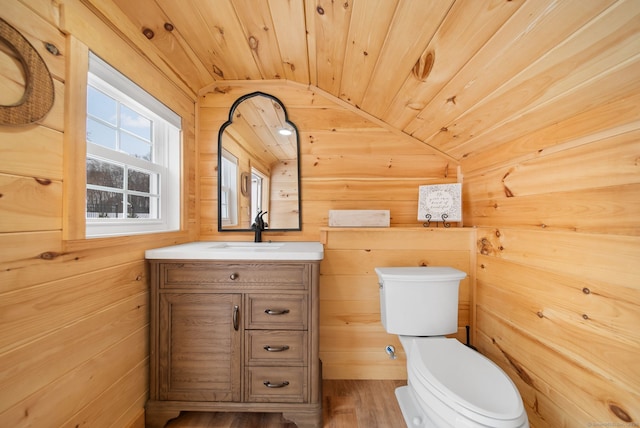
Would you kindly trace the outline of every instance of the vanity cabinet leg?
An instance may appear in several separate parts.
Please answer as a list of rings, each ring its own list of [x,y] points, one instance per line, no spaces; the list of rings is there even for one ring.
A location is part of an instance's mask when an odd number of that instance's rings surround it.
[[[322,414],[322,409],[319,405],[318,408],[309,410],[288,412],[283,412],[283,417],[288,420],[296,424],[297,428],[322,428],[323,421]]]
[[[154,410],[147,409],[145,413],[145,428],[164,428],[168,421],[172,419],[177,418],[180,414],[180,410],[175,410],[153,409]]]

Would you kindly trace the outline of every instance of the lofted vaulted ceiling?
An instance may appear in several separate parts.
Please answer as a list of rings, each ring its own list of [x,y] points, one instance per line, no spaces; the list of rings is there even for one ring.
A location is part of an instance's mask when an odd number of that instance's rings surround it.
[[[110,20],[124,14],[143,35],[183,83],[194,94],[223,81],[287,79],[331,95],[409,135],[459,160],[506,139],[520,137],[577,111],[588,109],[637,85],[640,48],[640,3],[636,0],[133,0],[113,0],[119,10],[109,10]],[[83,0],[104,11],[98,0]]]

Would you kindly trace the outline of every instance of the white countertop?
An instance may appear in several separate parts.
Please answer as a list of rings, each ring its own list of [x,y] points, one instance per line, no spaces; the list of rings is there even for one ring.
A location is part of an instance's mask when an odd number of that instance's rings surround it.
[[[200,241],[195,242],[159,248],[147,250],[145,254],[145,259],[176,259],[199,260],[318,260],[323,260],[323,245],[319,242],[263,242],[259,243],[249,242],[240,242]]]

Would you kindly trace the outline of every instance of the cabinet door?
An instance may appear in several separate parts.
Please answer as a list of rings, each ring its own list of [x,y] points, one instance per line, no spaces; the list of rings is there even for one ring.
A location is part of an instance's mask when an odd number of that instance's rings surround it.
[[[241,303],[241,294],[233,294],[161,293],[159,305],[160,312],[159,327],[159,399],[164,400],[187,401],[240,401],[240,373],[242,328],[239,318],[239,310]]]

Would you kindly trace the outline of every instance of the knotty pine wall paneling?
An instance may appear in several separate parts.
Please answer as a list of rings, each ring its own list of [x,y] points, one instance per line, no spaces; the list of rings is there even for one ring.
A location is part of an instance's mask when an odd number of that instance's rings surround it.
[[[233,102],[244,94],[259,91],[274,95],[282,101],[292,122],[296,124],[299,132],[301,158],[302,232],[264,233],[264,239],[285,240],[318,240],[321,227],[328,226],[328,211],[334,209],[386,209],[391,211],[391,225],[395,227],[421,225],[417,220],[418,186],[428,184],[454,183],[458,181],[458,163],[405,134],[393,130],[388,126],[317,89],[289,82],[275,81],[252,82],[248,81],[234,82],[226,81],[222,84],[203,89],[199,100],[198,119],[200,187],[200,240],[214,239],[250,240],[248,233],[217,233],[217,143],[219,127],[226,121]]]
[[[618,76],[613,69],[603,71],[581,98],[560,99],[539,111],[538,128],[522,127],[516,120],[481,137],[492,145],[478,145],[460,164],[465,174],[464,201],[464,225],[477,227],[476,344],[481,352],[499,364],[516,383],[522,394],[532,427],[629,426],[640,422],[640,329],[640,174],[638,155],[640,151],[640,84],[637,60],[624,67],[635,69],[635,75]]]
[[[130,43],[123,39],[82,3],[70,0],[62,2],[9,0],[2,3],[0,17],[19,30],[43,57],[54,79],[55,106],[40,123],[18,127],[0,126],[0,304],[0,426],[17,428],[30,426],[143,427],[144,407],[148,394],[148,277],[144,253],[146,249],[192,240],[196,237],[195,182],[195,97],[159,69],[162,65],[153,65]],[[88,47],[166,103],[183,117],[185,169],[183,231],[174,233],[84,240],[84,224],[77,211],[84,217],[84,93],[83,64]],[[16,101],[20,99],[25,83],[19,63],[10,50],[3,49],[0,55],[0,93]],[[59,54],[53,55],[46,50],[44,41],[56,46]],[[2,98],[1,104],[9,104],[11,99]]]
[[[411,266],[450,266],[468,273],[467,277],[461,281],[459,292],[458,332],[456,338],[466,344],[466,325],[474,325],[475,253],[476,230],[472,228],[414,228],[326,228],[321,231],[325,254],[320,273],[320,356],[323,363],[323,379],[406,379],[406,356],[397,336],[386,332],[380,321],[379,283],[374,267]],[[393,361],[384,350],[388,344],[395,347],[398,358]]]

